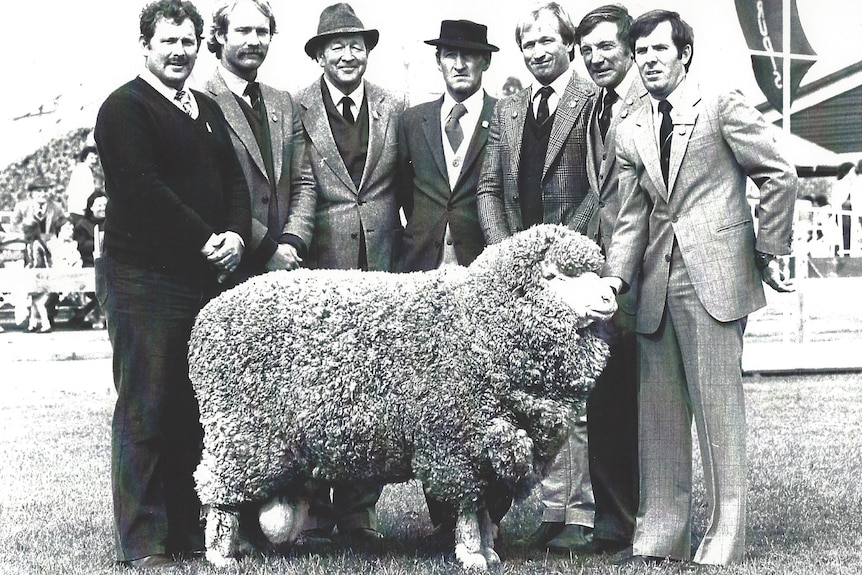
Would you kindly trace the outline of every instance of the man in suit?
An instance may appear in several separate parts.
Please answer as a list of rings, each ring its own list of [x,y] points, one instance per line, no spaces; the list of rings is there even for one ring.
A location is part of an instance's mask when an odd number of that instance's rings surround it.
[[[636,307],[635,289],[617,297],[618,311],[614,319],[614,331],[609,362],[590,395],[587,406],[588,447],[590,476],[595,502],[593,550],[599,552],[618,552],[630,545],[638,503],[637,413],[637,380],[634,323]],[[640,108],[646,91],[633,64],[627,36],[633,20],[624,6],[606,5],[591,11],[583,17],[577,28],[577,41],[586,69],[600,90],[587,127],[587,175],[591,190],[580,209],[592,214],[585,233],[606,251],[610,244],[620,205],[618,169],[615,153],[616,126]]]
[[[258,70],[266,58],[272,37],[276,30],[275,18],[268,0],[223,0],[215,6],[208,47],[220,61],[206,85],[207,92],[220,106],[230,127],[231,139],[251,193],[252,219],[252,235],[240,268],[238,280],[270,270],[293,269],[299,266],[311,241],[315,201],[314,181],[298,112],[289,94],[256,81]]]
[[[299,104],[302,123],[310,143],[309,150],[317,186],[317,199],[313,237],[307,264],[311,268],[353,269],[392,271],[394,247],[402,232],[395,187],[398,122],[405,107],[404,98],[363,79],[369,54],[379,40],[378,30],[366,29],[349,4],[341,3],[326,7],[321,14],[317,34],[306,43],[304,51],[324,69],[321,78],[296,94],[295,99]]]
[[[146,66],[139,76],[111,93],[99,110],[94,134],[104,171],[108,201],[102,257],[96,260],[96,293],[107,319],[117,397],[112,426],[112,483],[118,560],[134,568],[162,566],[204,550],[199,503],[192,475],[199,461],[202,438],[198,407],[188,375],[188,342],[196,314],[237,268],[250,233],[249,192],[234,152],[225,118],[216,103],[202,93],[187,90],[186,81],[196,61],[204,22],[190,1],[159,0],[144,7],[140,20],[140,41]]]
[[[380,36],[377,30],[366,29],[349,4],[341,3],[326,7],[321,13],[317,34],[306,43],[304,52],[324,69],[321,78],[296,94],[316,184],[316,205],[313,236],[306,261],[308,267],[322,269],[354,269],[392,272],[394,249],[402,230],[395,187],[398,122],[405,107],[404,99],[363,79],[369,53],[376,45]],[[332,509],[328,509],[328,492],[318,498],[311,512],[328,518],[307,531],[310,537],[327,536],[336,521],[340,532],[357,541],[379,539],[375,506],[381,491],[380,486],[339,486],[333,490]]]
[[[578,76],[570,65],[574,57],[575,28],[566,12],[554,1],[528,12],[516,26],[516,39],[525,62],[536,80],[526,89],[497,103],[491,123],[488,145],[477,193],[479,218],[487,244],[492,244],[533,225],[544,223],[562,224],[583,232],[591,214],[577,211],[589,190],[586,172],[586,130],[594,93],[592,84]],[[530,541],[536,545],[581,550],[589,546],[589,532],[593,524],[594,501],[589,481],[585,414],[580,412],[566,442],[542,485],[543,516],[541,525]]]
[[[636,18],[629,35],[635,61],[648,93],[640,110],[618,126],[616,140],[621,206],[603,274],[611,288],[619,292],[629,287],[641,270],[636,326],[638,332],[640,497],[632,550],[625,562],[653,562],[690,559],[691,519],[691,419],[695,419],[704,469],[709,525],[693,559],[697,563],[724,564],[740,560],[744,552],[747,482],[745,413],[741,375],[743,331],[747,315],[765,305],[762,281],[780,291],[792,290],[775,255],[789,254],[797,179],[793,168],[782,156],[765,120],[735,91],[704,95],[687,73],[693,54],[693,30],[674,12],[655,10]],[[745,191],[748,177],[760,186],[757,235]]]
[[[25,267],[35,267],[34,248],[38,245],[50,265],[51,258],[47,243],[51,237],[57,237],[60,229],[67,219],[61,207],[53,200],[51,192],[52,185],[44,179],[38,179],[28,184],[27,190],[30,198],[16,204],[11,220],[12,230],[22,234],[25,242],[25,254],[24,261]]]
[[[479,223],[476,205],[476,190],[488,135],[488,129],[496,99],[489,96],[482,88],[482,75],[490,66],[491,56],[499,48],[487,43],[487,26],[464,20],[443,20],[439,38],[425,42],[437,47],[436,59],[447,89],[441,98],[409,108],[403,115],[398,140],[399,189],[407,221],[397,269],[405,272],[435,269],[446,262],[468,266],[484,249],[484,237]]]

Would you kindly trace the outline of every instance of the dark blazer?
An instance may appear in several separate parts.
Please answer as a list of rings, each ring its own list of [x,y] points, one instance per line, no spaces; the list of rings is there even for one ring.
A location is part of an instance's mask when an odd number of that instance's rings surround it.
[[[542,175],[543,222],[566,225],[583,232],[587,222],[575,220],[576,211],[588,190],[585,155],[587,122],[592,109],[595,87],[575,73],[560,98],[554,118]],[[497,102],[491,123],[488,146],[477,193],[479,218],[488,244],[496,243],[523,229],[518,184],[524,126],[531,100],[531,88]]]
[[[487,141],[491,117],[497,100],[485,94],[483,107],[470,143],[465,153],[460,175],[453,190],[450,186],[443,146],[441,123],[441,109],[444,97],[408,109],[403,115],[398,140],[399,191],[407,220],[396,270],[408,272],[434,269],[438,264],[447,225],[449,226],[456,258],[460,265],[468,265],[483,251],[485,243],[476,208],[476,191]]]
[[[304,135],[298,113],[289,94],[261,83],[262,97],[265,105],[273,155],[273,171],[276,176],[275,188],[278,204],[278,220],[282,226],[281,233],[297,236],[308,247],[311,241],[316,196],[310,161],[307,155]],[[251,194],[252,234],[244,260],[253,262],[259,272],[276,250],[278,237],[267,237],[267,224],[272,192],[261,151],[242,109],[222,77],[218,67],[205,85],[206,93],[220,105],[230,129],[231,140]]]
[[[312,268],[335,269],[355,269],[359,267],[360,234],[364,232],[369,270],[392,271],[394,246],[402,231],[395,185],[398,123],[406,106],[404,98],[365,81],[365,97],[368,103],[369,123],[369,138],[366,162],[359,189],[354,184],[337,149],[323,102],[320,79],[295,94],[295,99],[299,105],[302,124],[308,139],[308,147],[317,188],[317,197],[313,236],[306,264]]]

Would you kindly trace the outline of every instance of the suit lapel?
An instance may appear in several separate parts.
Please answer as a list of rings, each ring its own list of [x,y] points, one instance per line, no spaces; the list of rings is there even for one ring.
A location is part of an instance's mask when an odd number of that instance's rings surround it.
[[[221,109],[230,128],[236,135],[248,152],[253,161],[265,179],[267,173],[261,151],[242,109],[217,69],[208,83],[207,88],[210,94],[216,101]],[[280,172],[276,169],[275,174]]]
[[[302,108],[302,121],[312,143],[333,172],[343,182],[345,186],[356,194],[358,192],[339,153],[333,137],[326,113],[321,90],[323,89],[320,82],[315,82],[303,95],[300,104]]]
[[[669,162],[669,187],[668,196],[672,191],[683,159],[698,116],[697,105],[700,101],[700,93],[699,86],[690,78],[685,84],[683,97],[678,107],[671,111],[674,128],[673,136],[671,142],[671,154]]]
[[[390,104],[386,99],[386,93],[366,81],[365,88],[365,96],[368,101],[369,123],[369,138],[367,155],[360,187],[367,180],[368,176],[374,169],[382,153],[384,147],[386,134],[391,115],[390,110]]]
[[[265,120],[268,124],[273,160],[273,168],[276,180],[278,179],[282,169],[283,156],[282,152],[284,143],[283,130],[279,128],[278,123],[287,121],[287,119],[279,116],[280,108],[276,105],[282,96],[268,86],[261,84],[261,88],[263,96],[263,100],[266,107],[267,117]]]
[[[493,113],[494,107],[496,103],[496,99],[485,93],[483,100],[483,107],[468,148],[465,154],[464,162],[461,169],[456,186],[460,183],[464,176],[469,173],[473,165],[480,157],[486,145],[488,137],[488,130]]]
[[[634,119],[637,130],[637,135],[635,142],[646,172],[654,183],[657,191],[667,201],[668,193],[662,175],[657,142],[654,126],[652,108],[651,104],[647,99]]]
[[[603,181],[600,183],[597,171],[602,172],[601,168],[597,169],[597,164],[602,167],[604,166],[604,160],[597,161],[604,153],[604,149],[605,145],[602,144],[597,122],[599,106],[595,104],[592,109],[587,127],[587,139],[586,144],[587,152],[586,156],[587,168],[587,175],[589,186],[591,191],[595,190],[596,194],[600,197]],[[610,137],[605,141],[609,141]]]
[[[585,94],[575,86],[576,77],[573,73],[558,103],[554,119],[542,174],[542,180],[546,175],[548,170],[554,161],[559,155],[577,119],[593,93]]]
[[[509,172],[513,174],[517,174],[519,169],[524,127],[531,99],[531,89],[525,89],[513,96],[506,109],[502,120],[507,120],[506,116],[511,117],[511,122],[506,122],[506,128],[508,135],[509,142],[513,147],[511,155],[511,162],[509,168]]]
[[[440,121],[440,117],[443,100],[442,97],[426,108],[427,113],[422,115],[422,132],[426,140],[426,149],[428,149],[441,175],[448,185],[448,176],[444,154],[442,140],[442,134]]]
[[[598,167],[599,174],[595,173],[594,164],[588,167],[588,176],[592,185],[596,185],[600,196],[602,191],[608,183],[610,177],[614,172],[614,163],[616,162],[615,145],[616,130],[620,123],[629,116],[636,113],[644,103],[644,99],[648,94],[638,76],[632,83],[624,96],[619,110],[612,118],[603,146],[602,153],[603,157]],[[599,110],[598,105],[593,108],[591,115],[591,121],[588,128],[592,133],[588,132],[588,150],[593,146],[594,142],[599,142],[597,121]],[[634,68],[628,72],[638,75],[638,71]],[[587,158],[594,158],[591,152]]]

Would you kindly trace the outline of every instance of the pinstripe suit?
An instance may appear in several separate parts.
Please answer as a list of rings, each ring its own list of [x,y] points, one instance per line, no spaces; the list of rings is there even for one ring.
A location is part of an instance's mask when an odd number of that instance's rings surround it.
[[[593,104],[594,85],[574,74],[557,104],[542,176],[543,222],[567,225],[580,231],[585,231],[586,222],[575,219],[577,208],[588,189],[585,158],[587,121]],[[491,123],[486,156],[477,192],[479,218],[488,244],[496,243],[523,229],[519,199],[518,178],[525,121],[533,94],[529,88],[498,102]]]
[[[745,419],[740,367],[744,318],[765,304],[761,275],[755,264],[755,249],[777,255],[789,253],[797,181],[793,168],[782,158],[762,116],[745,103],[738,91],[702,97],[698,85],[689,79],[679,86],[680,98],[674,109],[668,184],[663,182],[651,104],[647,95],[641,111],[619,127],[617,134],[617,160],[620,164],[620,194],[623,201],[603,274],[630,282],[642,268],[637,317],[640,379],[639,401],[640,502],[633,544],[634,554],[688,560],[690,551],[691,481],[691,419],[695,419],[704,467],[710,522],[694,560],[699,563],[722,564],[741,559],[744,551],[746,496]],[[756,235],[745,193],[747,176],[760,185],[759,231]]]
[[[404,99],[369,82],[365,81],[365,97],[368,103],[369,121],[369,135],[367,157],[359,189],[355,186],[339,153],[329,123],[324,105],[320,81],[316,81],[294,95],[299,105],[302,123],[309,140],[308,147],[317,188],[317,201],[313,235],[307,263],[309,267],[329,269],[355,269],[359,267],[359,252],[360,232],[365,234],[369,270],[391,271],[393,263],[393,248],[401,232],[395,188],[398,122],[405,107]]]
[[[588,190],[585,159],[587,123],[592,109],[595,90],[593,84],[573,73],[559,101],[555,112],[542,173],[542,190],[543,222],[562,224],[584,232],[590,215],[577,210]],[[491,123],[486,156],[477,191],[477,204],[480,222],[486,241],[490,245],[524,229],[519,198],[519,174],[525,125],[532,99],[532,92],[529,88],[497,102]],[[549,470],[542,484],[543,522],[573,524],[593,527],[594,504],[588,470],[586,417],[584,412],[577,414],[568,438]]]

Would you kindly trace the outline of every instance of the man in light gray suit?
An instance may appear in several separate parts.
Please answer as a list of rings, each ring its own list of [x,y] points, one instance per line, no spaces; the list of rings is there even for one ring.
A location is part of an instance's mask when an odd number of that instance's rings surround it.
[[[590,215],[577,212],[589,189],[586,173],[586,129],[595,90],[591,83],[578,76],[570,65],[575,49],[575,28],[565,10],[555,2],[549,2],[526,13],[516,27],[516,38],[526,65],[536,80],[525,90],[499,101],[492,117],[485,160],[477,191],[477,205],[480,221],[487,244],[494,244],[519,231],[540,223],[564,224],[583,233]],[[581,551],[589,547],[589,533],[592,527],[594,506],[588,471],[586,417],[581,413],[542,485],[543,516],[541,525],[531,538],[530,544]]]
[[[365,28],[348,3],[341,3],[323,9],[317,34],[306,43],[305,52],[323,68],[322,78],[294,95],[300,106],[302,123],[310,143],[309,147],[317,188],[317,201],[313,237],[307,264],[313,268],[356,269],[387,271],[392,269],[395,243],[400,239],[401,227],[395,190],[398,121],[406,106],[404,98],[363,80],[369,53],[378,43],[379,31]]]
[[[397,131],[405,99],[363,80],[369,52],[378,44],[378,30],[366,29],[349,4],[341,3],[326,7],[321,13],[317,34],[306,43],[304,51],[324,69],[321,78],[295,95],[308,145],[316,187],[316,206],[313,237],[306,262],[308,267],[322,269],[356,269],[376,271],[392,271],[394,248],[400,238],[401,228],[396,190]],[[381,491],[381,486],[352,485],[334,487],[330,509],[327,492],[320,495],[311,512],[327,516],[314,530],[314,535],[327,536],[336,522],[340,531],[355,541],[372,541],[379,538],[375,505]]]
[[[256,81],[258,70],[266,58],[272,37],[276,30],[275,18],[268,0],[222,0],[215,6],[208,47],[219,59],[219,64],[205,86],[207,92],[220,106],[230,127],[231,138],[251,193],[252,219],[252,240],[246,251],[240,269],[239,280],[270,270],[293,269],[299,266],[311,241],[315,199],[314,182],[299,115],[289,94]]]
[[[789,254],[797,181],[794,168],[781,156],[775,138],[762,116],[735,91],[704,95],[687,72],[693,53],[693,30],[674,12],[656,10],[637,17],[629,34],[636,64],[648,93],[640,110],[618,126],[616,139],[621,206],[603,274],[611,288],[621,293],[641,272],[637,314],[639,386],[638,403],[640,478],[640,499],[631,554],[622,562],[652,563],[691,558],[691,422],[694,417],[704,468],[709,523],[693,560],[699,564],[724,564],[741,560],[744,554],[747,484],[745,411],[741,375],[743,331],[747,315],[765,305],[762,281],[779,291],[792,290],[775,255]],[[757,234],[745,191],[748,177],[760,187]]]

